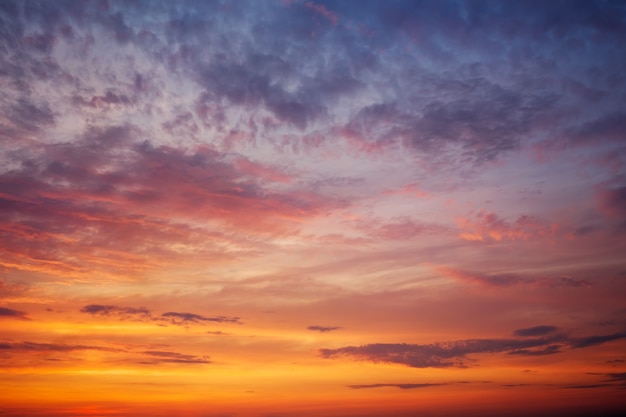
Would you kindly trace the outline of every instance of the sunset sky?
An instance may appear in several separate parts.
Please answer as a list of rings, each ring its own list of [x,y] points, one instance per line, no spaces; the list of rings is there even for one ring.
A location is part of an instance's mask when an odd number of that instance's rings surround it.
[[[0,416],[259,417],[557,416],[608,415],[626,411],[626,1],[400,1],[396,0],[0,1]]]

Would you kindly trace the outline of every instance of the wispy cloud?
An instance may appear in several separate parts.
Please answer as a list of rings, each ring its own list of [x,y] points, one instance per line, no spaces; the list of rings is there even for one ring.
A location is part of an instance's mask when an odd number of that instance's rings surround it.
[[[356,389],[365,389],[378,388],[393,387],[398,388],[403,390],[407,390],[425,388],[436,386],[449,385],[445,383],[410,383],[388,384],[384,384],[378,383],[380,384],[374,384],[348,385],[349,388]]]
[[[68,352],[86,350],[95,350],[109,352],[127,352],[126,349],[103,346],[92,345],[70,344],[48,343],[43,343],[31,342],[25,341],[27,342],[6,342],[0,343],[0,349],[4,349],[12,351],[28,351],[51,352]]]
[[[0,307],[0,318],[8,318],[22,320],[32,320],[28,317],[27,313],[20,311],[4,307]]]
[[[94,315],[130,317],[133,318],[137,318],[137,316],[143,317],[147,317],[151,316],[151,312],[147,309],[143,307],[136,308],[132,307],[122,307],[111,305],[105,305],[91,304],[84,307],[80,310],[82,313],[86,313]]]
[[[217,316],[213,317],[208,317],[192,313],[166,312],[160,316],[168,320],[173,324],[179,325],[183,325],[191,323],[209,322],[224,323],[232,323],[241,324],[240,318],[238,317]]]
[[[466,240],[475,241],[492,241],[515,240],[547,239],[556,236],[559,230],[558,224],[548,224],[530,216],[523,215],[517,218],[513,223],[499,217],[496,213],[480,211],[472,218],[462,218],[458,219],[458,223],[461,230],[459,237]]]
[[[176,325],[184,325],[204,323],[208,322],[219,323],[229,323],[242,324],[239,317],[217,316],[209,317],[198,314],[185,312],[166,312],[159,315],[155,315],[149,310],[143,307],[124,307],[109,305],[90,304],[82,308],[80,312],[98,316],[109,316],[124,320],[149,321],[159,322],[160,323],[165,322]]]
[[[540,326],[535,326],[527,328],[518,329],[514,331],[515,336],[530,337],[543,336],[554,332],[558,329],[554,326],[546,325],[538,325]]]
[[[207,364],[212,362],[206,357],[200,357],[193,355],[183,354],[175,352],[167,351],[145,351],[141,353],[155,358],[155,359],[147,362],[151,364],[164,363],[172,363]],[[145,361],[140,363],[146,363]]]
[[[170,351],[154,350],[140,350],[134,346],[117,347],[111,346],[78,344],[44,343],[24,341],[22,342],[0,342],[0,350],[15,355],[26,355],[33,353],[64,355],[72,354],[77,355],[77,352],[86,351],[100,351],[110,355],[102,359],[96,359],[108,362],[119,361],[155,365],[166,363],[193,364],[207,364],[211,363],[207,355],[199,356]],[[64,359],[38,356],[30,359],[35,361],[40,359],[54,362],[66,360],[78,360],[78,358],[69,356],[60,356]],[[20,356],[10,357],[10,359],[4,364],[9,367],[15,360],[19,360]]]
[[[317,331],[323,333],[329,332],[341,329],[341,327],[335,326],[325,326],[315,325],[311,325],[307,327],[307,329],[313,331]]]

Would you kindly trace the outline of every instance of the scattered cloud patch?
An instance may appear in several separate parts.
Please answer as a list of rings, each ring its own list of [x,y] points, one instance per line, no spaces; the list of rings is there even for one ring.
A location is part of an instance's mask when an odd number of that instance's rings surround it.
[[[311,325],[307,327],[307,329],[313,331],[317,331],[323,333],[329,332],[341,329],[341,327],[335,326],[323,326],[315,325]]]
[[[546,325],[541,325],[532,327],[514,330],[514,334],[517,336],[526,337],[530,337],[543,336],[547,334],[555,332],[558,329],[554,326]]]
[[[393,387],[398,388],[404,390],[416,389],[425,388],[436,386],[449,385],[445,383],[408,383],[390,384],[386,384],[380,383],[378,384],[364,384],[348,385],[349,388],[356,389],[367,389],[378,388]]]
[[[520,339],[473,339],[433,343],[424,345],[400,343],[378,343],[359,346],[349,346],[333,349],[319,349],[320,356],[324,358],[349,357],[360,360],[370,361],[376,363],[394,363],[417,368],[425,368],[468,367],[473,360],[467,355],[478,354],[490,354],[505,353],[510,355],[533,356],[541,356],[561,353],[563,348],[577,349],[602,344],[616,340],[626,338],[626,333],[618,333],[610,335],[571,338],[561,334],[553,334],[545,337],[533,338],[524,337]]]
[[[0,307],[0,318],[6,318],[22,320],[32,320],[28,317],[27,313],[9,308],[4,307]]]
[[[111,316],[128,316],[133,317],[140,316],[147,317],[151,316],[151,312],[147,309],[143,307],[136,308],[130,307],[122,307],[111,305],[104,305],[93,304],[83,307],[80,312],[94,315]]]
[[[153,357],[157,358],[155,362],[162,363],[182,363],[203,364],[207,364],[212,362],[206,357],[200,357],[192,355],[184,354],[168,351],[144,351],[143,354]]]
[[[224,316],[208,317],[192,313],[166,312],[160,316],[169,320],[172,324],[181,325],[192,323],[208,322],[227,323],[232,323],[241,324],[240,317],[230,317]]]
[[[43,343],[29,342],[8,342],[0,343],[0,349],[15,351],[55,352],[68,352],[86,350],[93,350],[109,352],[127,352],[127,349],[116,348],[103,346],[89,345],[64,344],[52,343]]]
[[[592,346],[600,345],[605,343],[617,340],[626,339],[626,332],[619,332],[608,335],[600,335],[577,338],[571,339],[569,342],[572,348],[584,348]]]
[[[149,310],[143,307],[133,308],[135,307],[123,307],[112,305],[106,305],[92,304],[84,307],[79,311],[96,316],[109,316],[124,320],[149,321],[153,321],[159,323],[167,323],[177,325],[181,325],[198,324],[211,322],[216,323],[231,323],[242,324],[239,317],[233,317],[221,316],[209,317],[193,313],[183,312],[167,312],[160,315],[155,315]],[[216,332],[216,334],[221,334],[221,332]]]
[[[500,217],[494,212],[479,211],[473,218],[459,218],[457,222],[461,230],[459,237],[465,240],[491,242],[505,241],[524,240],[547,239],[556,236],[559,231],[559,226],[556,224],[547,224],[536,218],[531,216],[523,215],[517,218],[514,222],[510,222]]]

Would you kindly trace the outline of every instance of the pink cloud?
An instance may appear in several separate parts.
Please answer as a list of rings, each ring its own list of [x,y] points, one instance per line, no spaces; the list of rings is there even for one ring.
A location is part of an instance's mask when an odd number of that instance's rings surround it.
[[[256,177],[275,182],[287,183],[291,182],[291,178],[287,175],[279,170],[273,167],[251,161],[246,158],[240,158],[235,161],[235,166],[241,173],[252,177]]]
[[[531,216],[522,215],[513,223],[509,222],[492,212],[480,211],[472,218],[460,218],[456,220],[461,230],[459,237],[466,240],[481,241],[530,240],[540,238],[548,238],[553,237],[559,232],[559,227],[556,223],[550,224],[545,224],[538,219]]]
[[[338,22],[338,17],[336,13],[328,9],[323,5],[314,3],[310,1],[305,3],[305,7],[324,17],[329,20],[332,24],[336,26]]]

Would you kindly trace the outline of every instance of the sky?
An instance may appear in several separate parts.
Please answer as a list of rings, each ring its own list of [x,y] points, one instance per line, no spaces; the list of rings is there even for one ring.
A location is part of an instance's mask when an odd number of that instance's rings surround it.
[[[626,1],[430,1],[414,0],[60,1],[0,1],[0,416],[342,417],[619,415],[626,407]]]

